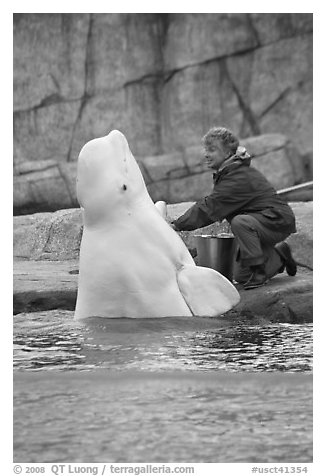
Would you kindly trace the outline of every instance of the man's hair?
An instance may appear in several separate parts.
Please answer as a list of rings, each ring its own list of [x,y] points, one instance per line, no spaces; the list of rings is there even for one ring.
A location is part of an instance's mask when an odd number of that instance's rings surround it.
[[[226,152],[230,152],[235,153],[239,145],[239,141],[237,137],[229,130],[223,127],[213,127],[204,135],[203,139],[204,146],[209,146],[207,147],[215,146],[217,141],[220,142],[223,148]]]

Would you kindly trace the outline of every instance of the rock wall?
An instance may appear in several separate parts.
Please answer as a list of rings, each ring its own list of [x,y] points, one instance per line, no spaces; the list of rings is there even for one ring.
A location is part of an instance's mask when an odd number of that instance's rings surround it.
[[[198,145],[203,134],[214,124],[227,126],[244,139],[254,136],[282,134],[295,146],[288,158],[291,164],[285,167],[286,186],[311,179],[312,143],[312,14],[148,14],[43,14],[14,14],[14,207],[16,213],[52,210],[76,206],[74,178],[76,161],[81,147],[90,139],[106,134],[113,128],[120,129],[126,136],[134,155],[145,164],[150,161],[153,167],[162,168],[162,160],[171,163],[172,170],[177,168],[173,163],[174,157],[188,156],[187,150]],[[162,199],[177,201],[198,198],[185,193],[192,188],[193,178],[190,173],[182,181],[172,183],[174,191],[161,197],[161,189],[152,184],[150,192]],[[206,191],[206,178],[200,177]]]

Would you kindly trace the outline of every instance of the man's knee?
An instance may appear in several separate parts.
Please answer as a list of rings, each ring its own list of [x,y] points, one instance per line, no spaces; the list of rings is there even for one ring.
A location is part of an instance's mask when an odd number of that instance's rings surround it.
[[[231,228],[232,232],[236,235],[241,230],[250,228],[251,230],[253,227],[253,221],[251,216],[249,215],[236,215],[231,221]]]

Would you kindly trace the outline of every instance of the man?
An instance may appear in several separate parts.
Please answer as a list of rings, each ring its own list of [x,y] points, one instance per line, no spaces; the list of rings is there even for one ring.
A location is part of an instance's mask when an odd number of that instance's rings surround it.
[[[286,270],[289,276],[295,276],[298,267],[292,256],[290,248],[283,240],[296,231],[295,217],[290,207],[277,194],[275,190],[265,177],[256,169],[250,166],[251,159],[245,148],[240,146],[237,137],[229,130],[223,127],[213,127],[203,138],[206,165],[213,170],[214,187],[211,194],[197,202],[180,217],[171,224],[176,231],[192,230],[206,226],[214,222],[225,219],[230,223],[232,231],[237,240],[238,248],[234,276],[236,281],[244,284],[244,289],[248,290],[264,285],[271,277]]]

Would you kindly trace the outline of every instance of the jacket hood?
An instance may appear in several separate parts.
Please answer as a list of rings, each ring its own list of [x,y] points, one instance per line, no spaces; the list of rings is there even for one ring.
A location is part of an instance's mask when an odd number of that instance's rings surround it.
[[[223,162],[218,170],[218,172],[220,172],[230,165],[235,163],[243,165],[249,166],[251,162],[251,157],[249,153],[247,151],[245,147],[241,146],[239,146],[236,151],[236,153],[227,159]]]

